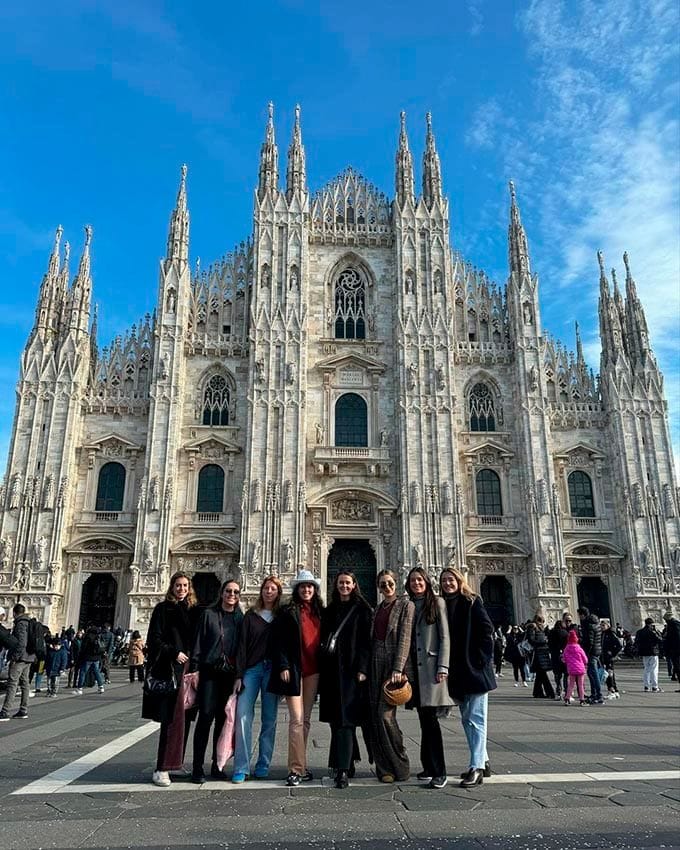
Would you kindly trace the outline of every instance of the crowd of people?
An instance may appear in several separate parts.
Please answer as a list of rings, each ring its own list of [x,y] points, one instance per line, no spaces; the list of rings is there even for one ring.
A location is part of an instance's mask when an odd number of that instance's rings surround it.
[[[6,612],[0,608],[0,671],[8,660],[7,690],[0,713],[0,721],[28,718],[29,697],[42,692],[55,697],[62,676],[77,696],[90,684],[103,694],[112,664],[127,663],[130,682],[143,682],[142,715],[161,724],[153,783],[164,788],[172,784],[172,774],[182,774],[186,747],[193,728],[192,781],[206,782],[205,757],[212,732],[210,777],[238,782],[267,778],[274,749],[279,703],[285,699],[288,716],[287,786],[296,786],[313,778],[306,759],[313,705],[319,700],[319,722],[329,723],[331,734],[328,762],[339,789],[348,785],[361,758],[357,729],[361,730],[367,757],[381,783],[403,782],[411,775],[411,766],[397,719],[397,705],[416,710],[420,728],[420,770],[416,777],[435,790],[448,784],[440,720],[457,707],[469,750],[469,764],[459,779],[462,787],[478,786],[491,773],[487,745],[488,693],[496,688],[506,661],[512,668],[515,687],[532,687],[534,697],[593,705],[620,698],[614,665],[630,645],[643,662],[643,691],[659,692],[659,657],[665,654],[670,678],[680,682],[680,621],[667,610],[662,633],[650,617],[629,642],[620,627],[580,606],[575,620],[568,611],[550,628],[540,613],[522,625],[494,628],[483,604],[459,570],[447,568],[440,573],[438,594],[427,571],[417,566],[409,572],[402,593],[395,573],[384,569],[377,575],[378,604],[374,610],[365,599],[351,570],[341,570],[335,578],[329,605],[322,604],[319,581],[307,569],[298,572],[286,601],[281,580],[274,574],[263,579],[255,605],[244,612],[240,602],[241,587],[233,578],[222,583],[216,605],[198,606],[189,574],[174,573],[164,599],[153,609],[147,637],[106,626],[52,633],[29,616],[21,602],[14,605],[12,631],[2,624]],[[233,772],[227,777],[220,757],[225,719],[233,731]],[[258,697],[261,719],[255,765],[252,729]],[[15,695],[21,695],[18,712],[10,714]]]

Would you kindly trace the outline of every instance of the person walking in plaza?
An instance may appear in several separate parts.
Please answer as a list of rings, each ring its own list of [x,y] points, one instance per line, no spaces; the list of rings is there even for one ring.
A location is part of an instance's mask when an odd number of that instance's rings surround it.
[[[289,714],[288,767],[287,785],[293,787],[314,777],[307,767],[307,744],[311,722],[311,714],[318,690],[322,603],[319,593],[320,583],[309,570],[301,570],[293,581],[291,599],[275,620],[272,635],[272,671],[269,684],[269,692],[285,697]]]
[[[548,632],[547,636],[555,685],[555,699],[560,699],[566,688],[567,680],[567,671],[562,657],[562,653],[566,645],[569,631],[573,628],[572,618],[568,612],[564,612],[562,616]]]
[[[643,666],[643,686],[645,692],[661,692],[658,682],[659,658],[661,643],[661,638],[656,629],[653,619],[649,617],[644,620],[644,626],[636,632],[635,641],[636,653],[642,658]]]
[[[570,630],[567,637],[567,643],[563,651],[563,659],[567,670],[568,680],[564,698],[565,705],[571,705],[571,696],[575,685],[576,686],[581,706],[586,704],[584,682],[588,661],[588,657],[580,645],[577,630]]]
[[[487,746],[488,692],[497,688],[497,684],[492,665],[494,646],[494,634],[493,625],[480,598],[474,593],[459,570],[449,567],[440,573],[440,588],[446,607],[446,613],[450,636],[450,655],[447,685],[450,696],[459,709],[461,721],[468,745],[470,756],[468,771],[461,775],[460,787],[470,787],[482,784],[483,778],[491,775]]]
[[[494,640],[494,669],[495,677],[498,678],[503,677],[503,672],[502,672],[504,653],[506,642],[502,629],[499,626],[494,632],[493,638]]]
[[[386,568],[378,573],[376,581],[382,600],[374,611],[371,635],[371,652],[369,682],[369,697],[371,716],[371,743],[377,778],[384,783],[403,782],[410,776],[410,762],[404,746],[402,733],[396,719],[396,706],[385,700],[384,685],[388,683],[398,685],[406,678],[404,673],[410,648],[415,608],[407,595],[397,596],[397,575]]]
[[[47,652],[45,666],[45,673],[48,679],[47,697],[56,697],[59,689],[60,677],[63,671],[66,670],[68,662],[68,652],[65,639],[56,634],[51,636],[47,642]]]
[[[532,647],[531,669],[535,676],[533,686],[533,698],[545,698],[554,699],[555,693],[547,673],[552,670],[552,662],[545,627],[544,618],[537,613],[534,620],[527,624],[526,638]]]
[[[200,615],[191,656],[190,669],[199,673],[197,698],[198,712],[193,741],[193,756],[192,779],[197,784],[205,783],[204,760],[211,729],[214,723],[211,777],[219,780],[228,778],[217,765],[217,743],[225,721],[225,709],[228,698],[234,692],[237,650],[244,616],[240,606],[240,586],[235,579],[227,579],[221,586],[217,604],[206,609]]]
[[[582,648],[588,657],[587,674],[590,685],[590,693],[589,702],[594,705],[603,704],[599,674],[600,660],[602,649],[602,632],[599,618],[586,607],[582,606],[577,609],[580,619],[580,640]]]
[[[79,672],[76,687],[73,692],[76,695],[82,695],[84,685],[90,672],[97,684],[99,694],[104,693],[105,680],[101,671],[101,662],[103,650],[99,638],[99,632],[96,626],[90,624],[81,643],[78,660]]]
[[[513,668],[514,683],[514,687],[520,687],[520,675],[522,687],[527,687],[524,658],[518,646],[524,638],[524,634],[516,623],[509,630],[506,635],[506,642],[505,657],[511,664]]]
[[[601,662],[607,674],[606,679],[606,684],[608,691],[608,699],[616,699],[620,698],[620,693],[617,686],[614,665],[615,660],[620,653],[623,647],[622,641],[617,636],[611,627],[611,623],[609,619],[604,618],[601,620],[602,634],[602,651]]]
[[[99,641],[102,648],[101,663],[101,670],[106,684],[110,684],[110,668],[115,642],[115,637],[111,629],[111,623],[105,623],[99,635]]]
[[[364,725],[368,710],[367,680],[370,661],[370,638],[372,610],[362,595],[355,576],[351,571],[341,570],[335,578],[331,601],[321,615],[321,646],[319,687],[320,701],[319,719],[330,724],[331,732],[329,767],[334,770],[336,788],[346,788],[354,771],[354,763],[357,759],[356,727]]]
[[[413,567],[407,576],[406,590],[415,607],[414,623],[411,635],[411,646],[406,668],[406,674],[413,688],[412,697],[406,707],[417,709],[421,731],[420,756],[423,770],[416,776],[423,781],[429,781],[429,787],[433,789],[443,788],[447,783],[447,776],[439,714],[453,704],[447,688],[447,681],[450,657],[450,641],[447,615],[444,600],[436,596],[429,575],[422,567]]]
[[[197,616],[196,600],[190,577],[182,571],[172,574],[165,598],[156,605],[152,613],[147,636],[147,650],[148,654],[147,679],[179,684],[187,666],[193,642]],[[152,783],[164,788],[171,784],[170,771],[182,769],[184,754],[194,710],[186,712],[182,700],[178,700],[179,688],[170,687],[164,692],[143,690],[142,717],[160,723],[160,732],[155,769],[152,776]]]
[[[258,757],[254,771],[255,779],[265,779],[268,775],[275,742],[279,697],[268,690],[272,666],[270,641],[273,620],[278,615],[283,586],[278,577],[271,575],[263,579],[255,605],[246,612],[241,629],[241,635],[236,655],[236,674],[235,689],[239,694],[236,712],[235,746],[232,782],[237,784],[246,780],[250,774],[250,767],[252,755],[252,727],[254,719],[256,701],[259,695],[261,703],[261,725],[258,744]]]
[[[31,666],[36,660],[36,655],[29,643],[30,619],[23,604],[17,602],[12,609],[14,621],[12,632],[12,637],[16,643],[15,648],[8,651],[10,661],[8,675],[5,698],[0,713],[0,722],[9,721],[12,703],[18,688],[20,689],[20,706],[18,710],[12,717],[16,719],[28,719],[29,677]],[[5,641],[11,646],[13,642]]]
[[[127,653],[128,657],[129,681],[133,684],[136,674],[138,682],[143,682],[144,678],[145,646],[141,634],[138,630],[134,630],[131,637]]]
[[[671,678],[680,684],[680,621],[673,616],[673,611],[669,608],[663,615],[665,623],[665,632],[663,641],[665,653],[670,662],[671,668]]]
[[[67,688],[76,688],[78,683],[80,666],[79,658],[84,634],[83,630],[79,629],[74,635],[71,641],[69,649],[69,662]]]

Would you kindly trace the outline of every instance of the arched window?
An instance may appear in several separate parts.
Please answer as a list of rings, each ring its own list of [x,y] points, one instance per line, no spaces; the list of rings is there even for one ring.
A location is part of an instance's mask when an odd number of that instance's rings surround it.
[[[365,339],[365,301],[366,293],[364,280],[354,268],[346,268],[339,276],[335,285],[335,310],[334,314],[335,328],[335,338],[342,339]]]
[[[335,408],[335,446],[355,446],[366,447],[368,443],[368,425],[367,406],[365,400],[360,396],[354,393],[346,393],[338,399]]]
[[[595,513],[591,479],[585,472],[578,470],[571,473],[568,477],[568,489],[571,515],[575,517],[594,517]]]
[[[200,513],[221,513],[223,508],[224,488],[224,470],[219,466],[214,464],[210,464],[205,466],[200,470],[198,480],[197,506],[196,510]]]
[[[502,506],[500,480],[498,475],[495,471],[488,469],[482,469],[477,473],[476,478],[477,514],[485,516],[502,516]]]
[[[494,396],[489,388],[486,384],[480,382],[475,384],[470,391],[469,400],[469,419],[470,431],[481,432],[496,431],[497,414]]]
[[[117,512],[122,511],[126,472],[122,464],[115,462],[110,462],[103,465],[99,473],[98,483],[95,507],[95,512]]]
[[[225,426],[229,424],[229,414],[230,394],[227,382],[223,376],[219,375],[215,375],[209,381],[204,391],[203,406],[203,425],[216,426]]]

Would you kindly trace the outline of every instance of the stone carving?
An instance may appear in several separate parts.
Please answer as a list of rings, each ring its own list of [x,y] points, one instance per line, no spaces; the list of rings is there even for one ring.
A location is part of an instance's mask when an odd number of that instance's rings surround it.
[[[170,289],[167,296],[166,303],[166,308],[169,313],[175,313],[176,301],[174,290]]]
[[[245,481],[242,488],[241,505],[241,509],[243,513],[247,510],[248,504],[249,489],[247,481]]]
[[[260,540],[253,542],[253,549],[251,561],[251,571],[253,575],[257,575],[260,567],[260,562],[262,545]]]
[[[33,562],[35,570],[39,572],[42,571],[45,563],[45,558],[47,546],[47,538],[43,535],[35,541],[32,548],[33,556]]]
[[[300,482],[298,486],[298,512],[303,514],[306,510],[306,486],[304,482]]]
[[[673,497],[673,493],[670,484],[667,483],[663,485],[663,505],[664,515],[667,519],[674,518],[676,515],[675,505]]]
[[[368,502],[362,500],[346,498],[335,501],[331,505],[331,515],[333,520],[348,521],[371,521],[373,513],[372,510],[372,505]]]
[[[647,498],[649,509],[650,516],[658,516],[660,513],[660,506],[658,496],[655,489],[649,485],[647,488]]]
[[[12,478],[10,487],[9,500],[9,509],[11,510],[20,508],[20,479],[18,474],[15,474]]]
[[[292,483],[288,478],[284,485],[284,512],[293,512],[293,487]]]
[[[528,374],[528,379],[529,387],[531,391],[537,391],[539,382],[537,368],[532,364]]]
[[[424,561],[425,557],[424,552],[424,548],[422,543],[419,542],[414,545],[413,549],[415,561],[415,566],[422,568],[424,567]]]
[[[523,305],[523,316],[524,324],[529,325],[533,324],[533,315],[531,306],[529,302],[525,302]]]
[[[412,390],[415,389],[417,380],[417,368],[416,364],[412,362],[408,367],[407,382],[408,389]]]
[[[254,513],[262,512],[262,489],[260,479],[255,479],[252,486],[252,498],[253,500],[252,509]]]
[[[455,566],[455,560],[456,548],[454,543],[451,540],[446,547],[446,566],[450,567]]]
[[[435,374],[436,386],[437,390],[441,392],[445,389],[445,375],[443,367],[441,365],[436,368]]]
[[[367,320],[368,328],[371,333],[375,333],[376,323],[376,312],[375,307],[368,313]]]
[[[164,510],[167,511],[171,505],[173,496],[173,488],[174,484],[172,475],[167,480],[165,487],[164,498]]]
[[[48,475],[45,480],[43,491],[42,506],[44,510],[51,510],[53,505],[53,489],[54,481],[52,475]]]
[[[670,554],[670,559],[672,567],[674,573],[680,574],[680,546],[676,545],[671,549]]]
[[[536,587],[540,593],[544,593],[545,589],[544,574],[542,566],[540,564],[536,564],[534,568],[534,572],[536,581]]]
[[[147,495],[147,489],[146,478],[142,478],[140,485],[137,504],[137,509],[142,511],[145,506]]]
[[[401,485],[400,496],[400,507],[401,513],[404,515],[408,513],[408,501],[407,488],[405,485]]]
[[[385,448],[388,444],[389,438],[389,432],[385,429],[380,430],[380,446]]]
[[[150,569],[153,565],[154,544],[151,538],[148,537],[143,540],[143,562],[146,569]]]
[[[645,516],[644,504],[641,485],[638,482],[633,485],[633,505],[635,517],[640,518]]]
[[[648,575],[653,574],[654,570],[652,562],[652,553],[649,545],[645,545],[643,549],[640,552],[640,562],[642,570]]]
[[[260,358],[255,363],[255,378],[256,382],[260,384],[264,383],[265,379],[265,367],[264,360]]]
[[[549,505],[547,485],[544,479],[540,478],[537,482],[536,487],[536,494],[538,511],[540,515],[545,515],[549,513]]]
[[[421,501],[420,486],[416,481],[411,484],[411,514],[419,514],[421,510]]]
[[[552,489],[552,504],[553,512],[556,517],[560,517],[562,513],[560,500],[559,489],[557,484],[553,482]]]
[[[317,422],[315,426],[315,437],[317,445],[324,445],[325,429],[321,423]]]
[[[641,593],[643,590],[643,585],[640,568],[637,564],[633,564],[631,572],[632,572],[633,583],[636,592]]]
[[[160,376],[162,380],[166,380],[169,375],[169,360],[168,355],[164,353],[161,357],[160,364]]]
[[[288,362],[286,366],[286,380],[289,385],[294,384],[297,378],[297,365],[293,362]]]
[[[466,511],[464,496],[463,491],[460,485],[456,483],[455,487],[456,497],[456,511],[459,516],[463,516]]]
[[[45,588],[49,593],[53,588],[54,582],[57,566],[56,562],[49,562],[47,569],[46,583]]]
[[[409,294],[414,292],[413,274],[410,270],[406,272],[404,279],[404,283],[405,293]]]
[[[13,583],[12,588],[15,590],[28,590],[30,583],[30,564],[23,562],[18,565],[18,570],[17,575]]]
[[[287,573],[291,573],[293,566],[293,545],[289,539],[285,539],[282,544],[284,559],[284,568]]]
[[[151,511],[157,511],[159,506],[160,492],[159,483],[157,477],[153,477],[151,481],[150,490],[149,502],[149,506]]]
[[[526,496],[528,508],[530,512],[536,514],[538,513],[538,509],[535,490],[533,486],[529,485],[527,488]]]
[[[66,497],[68,491],[69,481],[68,475],[61,478],[57,501],[57,507],[63,507]]]
[[[290,271],[289,280],[289,288],[292,290],[297,290],[299,287],[299,280],[297,268],[296,266],[292,266]]]
[[[12,542],[8,535],[0,539],[0,562],[2,566],[4,570],[9,563],[12,551]]]
[[[442,491],[443,513],[450,516],[453,512],[453,494],[450,482],[446,481],[442,487]]]

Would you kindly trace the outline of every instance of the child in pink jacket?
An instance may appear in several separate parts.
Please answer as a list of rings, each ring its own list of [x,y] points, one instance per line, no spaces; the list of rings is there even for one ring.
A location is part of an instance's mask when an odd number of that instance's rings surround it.
[[[563,651],[562,656],[567,669],[568,677],[568,681],[564,699],[565,705],[571,704],[571,696],[575,683],[577,687],[580,705],[586,705],[584,686],[584,682],[588,661],[587,655],[579,644],[579,639],[576,630],[571,630],[568,634],[567,644]]]

